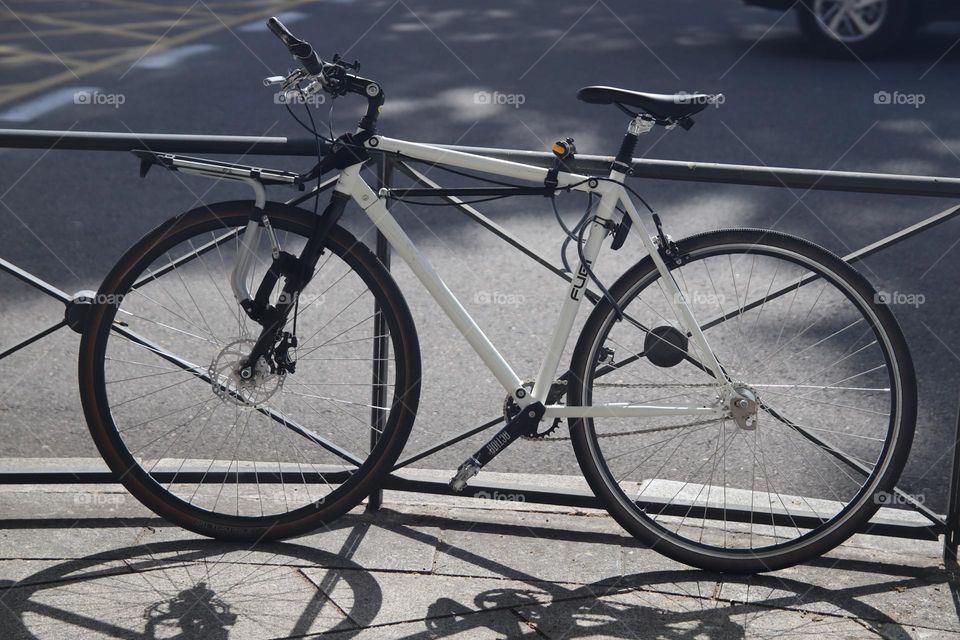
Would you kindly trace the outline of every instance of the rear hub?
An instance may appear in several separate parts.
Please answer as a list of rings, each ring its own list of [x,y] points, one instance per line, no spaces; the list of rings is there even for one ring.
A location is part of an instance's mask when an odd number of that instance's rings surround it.
[[[757,428],[758,414],[758,398],[755,392],[751,387],[736,382],[733,386],[733,392],[728,402],[727,408],[730,416],[740,429],[747,430],[754,430]]]

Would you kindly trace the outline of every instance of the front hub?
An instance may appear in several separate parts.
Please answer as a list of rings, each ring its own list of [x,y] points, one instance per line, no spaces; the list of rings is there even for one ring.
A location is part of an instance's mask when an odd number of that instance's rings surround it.
[[[222,401],[245,407],[258,407],[267,401],[281,388],[285,375],[273,373],[265,358],[261,357],[254,364],[243,366],[247,356],[255,344],[254,340],[240,338],[228,344],[215,356],[208,369],[208,373],[213,391]]]

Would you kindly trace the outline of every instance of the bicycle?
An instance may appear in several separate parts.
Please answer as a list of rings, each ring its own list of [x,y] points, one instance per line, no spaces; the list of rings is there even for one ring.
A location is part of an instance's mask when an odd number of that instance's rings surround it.
[[[505,389],[504,428],[459,467],[450,485],[458,490],[508,445],[547,434],[566,420],[583,476],[609,512],[627,531],[678,561],[708,569],[747,573],[784,568],[826,552],[863,527],[893,488],[909,452],[916,414],[916,382],[907,345],[892,313],[865,278],[837,256],[811,243],[782,233],[752,229],[719,230],[673,241],[652,209],[625,181],[638,137],[657,126],[690,128],[694,116],[720,99],[706,94],[657,95],[599,86],[583,88],[577,96],[588,103],[615,105],[629,116],[629,125],[607,176],[582,175],[569,170],[577,152],[571,139],[554,144],[552,169],[384,137],[376,129],[384,89],[338,56],[328,63],[274,18],[267,22],[300,66],[290,74],[266,79],[291,97],[360,95],[368,104],[356,130],[331,140],[297,117],[318,141],[317,165],[303,174],[148,151],[138,152],[143,166],[242,182],[254,189],[255,199],[201,206],[162,223],[128,250],[106,277],[93,303],[80,347],[80,393],[91,434],[108,465],[130,492],[154,512],[194,532],[223,539],[256,541],[291,537],[317,529],[353,508],[374,490],[396,462],[415,421],[420,391],[420,346],[411,313],[389,270],[339,222],[349,201],[357,203]],[[514,196],[547,196],[566,235],[561,255],[571,279],[538,374],[527,383],[515,372],[391,215],[385,203],[451,195],[482,201]],[[360,173],[372,152],[420,162],[486,183],[478,188],[370,188]],[[603,243],[610,237],[615,251],[638,236],[647,254],[607,289],[593,271]],[[318,182],[313,211],[266,200],[266,186],[303,187]],[[598,300],[579,334],[567,373],[556,375],[578,311],[587,294]],[[585,193],[588,203],[578,223],[567,227],[555,204],[557,195]],[[339,171],[328,206],[319,211],[321,177]],[[652,214],[656,232],[648,234],[634,198]],[[570,244],[577,249],[572,268],[565,256]],[[386,345],[370,358],[371,342]]]

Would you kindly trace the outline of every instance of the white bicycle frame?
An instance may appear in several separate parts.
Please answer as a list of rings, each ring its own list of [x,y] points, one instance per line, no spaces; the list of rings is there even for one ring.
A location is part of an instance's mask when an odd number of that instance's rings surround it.
[[[577,262],[548,347],[531,392],[524,388],[523,382],[392,216],[385,204],[389,189],[376,194],[361,176],[362,162],[342,169],[334,190],[348,196],[361,207],[392,248],[408,266],[506,391],[522,409],[534,402],[544,403],[544,418],[694,416],[713,418],[728,415],[728,401],[739,396],[717,360],[686,300],[661,256],[655,241],[646,231],[638,211],[623,186],[625,174],[613,169],[606,179],[559,171],[557,187],[596,194],[601,198],[590,223],[583,251],[584,264]],[[717,400],[713,406],[668,406],[622,403],[582,406],[545,404],[548,393],[556,377],[561,356],[568,341],[589,280],[588,266],[594,266],[618,203],[626,211],[660,274],[677,318],[698,353],[699,363],[716,380]],[[366,142],[368,147],[407,158],[541,184],[547,177],[548,169],[424,144],[375,136]],[[262,220],[249,222],[232,278],[234,293],[239,301],[249,297],[244,282],[262,224],[270,234],[274,253],[278,248],[268,221],[264,215]],[[220,167],[204,168],[203,173],[255,183],[244,173],[238,177],[226,174]],[[262,210],[265,197],[262,185],[254,184],[258,208]],[[631,125],[633,131],[645,132],[644,123],[635,120]],[[190,170],[190,166],[181,162],[178,168]]]
[[[521,379],[447,286],[434,268],[413,243],[386,207],[384,194],[378,194],[360,177],[361,165],[356,164],[341,171],[335,190],[352,198],[364,211],[392,248],[408,266],[506,391],[522,408],[534,402],[544,403],[557,373],[561,356],[568,341],[588,282],[587,271],[581,263],[577,263],[551,339],[531,392],[524,389]],[[608,180],[591,180],[591,176],[562,172],[558,174],[559,187],[598,194],[601,199],[591,222],[583,251],[587,264],[594,265],[607,232],[607,225],[618,203],[622,204],[662,277],[671,303],[686,332],[698,350],[702,366],[714,373],[720,398],[714,406],[666,406],[620,403],[585,406],[545,405],[544,418],[685,416],[722,417],[725,413],[723,398],[729,398],[733,392],[731,383],[726,377],[682,294],[662,258],[654,241],[647,233],[637,210],[622,185],[624,174],[612,169]],[[544,168],[375,135],[366,146],[402,157],[536,183],[543,183],[548,173]]]

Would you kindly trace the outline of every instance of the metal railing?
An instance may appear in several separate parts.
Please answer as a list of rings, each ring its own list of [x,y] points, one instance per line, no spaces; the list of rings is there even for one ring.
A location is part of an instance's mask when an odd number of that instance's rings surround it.
[[[653,179],[863,193],[953,198],[960,201],[960,179],[953,178],[638,159],[633,161],[631,176]],[[317,148],[314,140],[277,137],[209,136],[92,132],[0,130],[0,147],[100,151],[130,151],[143,149],[171,153],[289,156],[314,156]],[[520,484],[490,483],[477,479],[461,493],[454,493],[444,481],[407,469],[410,465],[501,423],[502,415],[397,462],[381,489],[482,498],[509,493],[524,501],[587,508],[603,508],[597,499],[586,490],[550,491]],[[956,563],[960,534],[960,449],[956,445],[960,435],[960,419],[958,415],[949,488],[947,514],[938,514],[897,487],[897,498],[926,518],[920,523],[875,517],[862,531],[877,535],[935,540],[944,535],[944,557]],[[0,257],[0,269],[64,304],[65,318],[1,352],[1,360],[67,326],[80,332],[85,301],[83,293],[70,295]],[[443,196],[450,206],[559,278],[571,281],[571,274],[540,255],[499,224],[454,196]],[[0,484],[85,483],[115,483],[112,473],[54,468],[0,472]],[[960,205],[955,205],[842,257],[853,264],[960,215]],[[375,151],[376,179],[380,186],[390,185],[396,172],[402,173],[419,186],[435,188],[439,187],[407,159],[398,159]],[[547,167],[552,165],[554,156],[548,153],[457,146],[450,149]],[[385,418],[382,401],[385,373],[380,367],[373,367],[371,427],[381,426]],[[606,175],[613,157],[579,155],[571,165],[574,172]],[[385,332],[377,331],[379,338],[374,345],[374,362],[386,362],[381,357],[390,346]],[[287,203],[298,204],[333,186],[336,176]],[[385,239],[377,233],[375,254],[389,268],[391,255]],[[741,513],[725,512],[725,518],[747,521],[758,515],[744,508]],[[684,505],[682,513],[710,517],[707,508]],[[676,506],[650,501],[646,508],[667,511]],[[834,450],[835,455],[852,467],[858,463],[841,451]],[[378,491],[367,505],[377,509],[382,497]],[[595,305],[601,298],[588,290],[587,299]],[[258,477],[259,482],[278,482],[280,478]],[[371,429],[371,443],[378,431]]]

